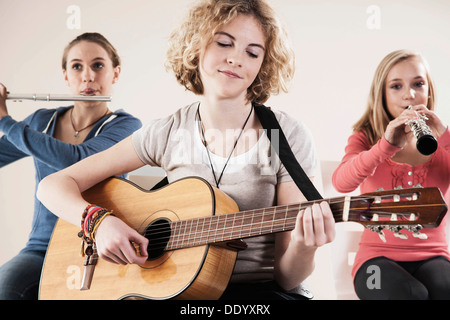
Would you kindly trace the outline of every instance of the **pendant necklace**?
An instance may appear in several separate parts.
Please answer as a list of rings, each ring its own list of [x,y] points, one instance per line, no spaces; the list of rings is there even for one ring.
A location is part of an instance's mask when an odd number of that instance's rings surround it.
[[[109,110],[107,109],[105,113],[99,118],[98,119],[87,126],[81,129],[77,130],[75,127],[73,119],[73,109],[75,108],[72,108],[71,111],[70,118],[73,129],[75,132],[74,136],[77,140],[79,137],[79,133],[84,130],[91,126],[97,122],[107,114]]]
[[[206,149],[213,176],[217,187],[218,188],[226,167],[234,151],[243,132],[245,127],[246,126],[253,111],[253,104],[250,111],[250,112],[245,121],[240,132],[228,157],[223,168],[219,177],[217,179],[211,158],[209,150],[205,136],[205,132],[203,124],[200,115],[199,110],[200,106],[199,104],[197,111],[197,116],[201,125],[202,141]]]

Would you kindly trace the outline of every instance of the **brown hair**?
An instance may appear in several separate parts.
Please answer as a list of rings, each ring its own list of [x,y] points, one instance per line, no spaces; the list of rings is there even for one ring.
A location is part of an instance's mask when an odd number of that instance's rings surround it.
[[[84,41],[92,42],[97,44],[104,48],[111,60],[114,68],[121,65],[121,61],[119,56],[116,50],[108,40],[104,36],[99,33],[84,33],[78,36],[67,45],[64,50],[62,60],[62,66],[63,70],[66,70],[67,61],[67,57],[69,52],[72,47],[81,42]]]

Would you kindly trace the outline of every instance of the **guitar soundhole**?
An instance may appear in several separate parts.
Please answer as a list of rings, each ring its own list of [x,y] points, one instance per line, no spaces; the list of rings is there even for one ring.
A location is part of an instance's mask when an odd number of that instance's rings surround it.
[[[156,259],[160,257],[164,254],[166,246],[170,238],[171,234],[170,222],[166,219],[157,219],[150,224],[149,224],[145,230],[143,235],[149,240],[148,249],[147,247],[148,256],[148,260]]]

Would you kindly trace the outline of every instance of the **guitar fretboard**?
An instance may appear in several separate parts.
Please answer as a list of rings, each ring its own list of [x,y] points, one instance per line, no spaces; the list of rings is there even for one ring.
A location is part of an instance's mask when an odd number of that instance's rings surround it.
[[[385,218],[382,223],[396,225],[401,222],[401,226],[411,224],[419,224],[420,215],[415,214],[415,220],[410,220],[412,209],[417,208],[421,205],[416,196],[417,192],[410,190],[395,191],[402,194],[401,200],[395,192],[382,195],[368,196],[341,197],[305,202],[297,204],[285,205],[213,216],[171,222],[166,225],[164,230],[155,230],[165,234],[164,238],[152,238],[156,241],[153,247],[167,251],[252,237],[287,231],[294,229],[298,212],[303,209],[316,203],[327,201],[330,206],[335,222],[350,221],[377,224],[377,221],[371,221],[374,215],[380,218]],[[434,207],[429,204],[424,204],[428,208]],[[425,189],[420,189],[423,194]]]
[[[279,206],[276,207],[245,211],[234,213],[208,217],[172,222],[171,227],[172,232],[170,240],[167,245],[166,250],[171,250],[220,242],[263,235],[268,234],[292,230],[294,228],[297,214],[306,204],[297,204],[293,205]]]

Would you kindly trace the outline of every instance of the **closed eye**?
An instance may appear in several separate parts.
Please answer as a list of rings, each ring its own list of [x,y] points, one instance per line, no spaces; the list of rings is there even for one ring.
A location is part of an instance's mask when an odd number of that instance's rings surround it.
[[[247,54],[252,58],[256,58],[254,59],[258,58],[258,55],[249,51],[247,51]]]
[[[217,45],[221,47],[230,47],[233,45],[230,43],[225,43],[216,41]]]

